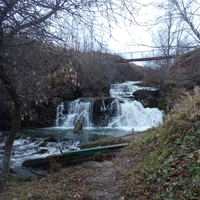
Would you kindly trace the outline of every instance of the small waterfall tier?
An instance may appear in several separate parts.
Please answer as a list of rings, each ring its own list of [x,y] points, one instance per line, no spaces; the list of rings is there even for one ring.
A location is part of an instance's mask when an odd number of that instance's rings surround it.
[[[140,131],[145,130],[149,128],[158,126],[159,123],[162,123],[162,120],[163,112],[156,108],[144,108],[142,104],[139,102],[135,100],[127,99],[115,99],[111,104],[108,109],[108,115],[105,120],[107,121],[103,123],[106,123],[107,127],[119,128],[128,129],[133,129],[137,131]]]
[[[110,97],[113,98],[125,98],[134,97],[133,94],[135,91],[143,89],[148,90],[156,90],[156,88],[148,87],[143,87],[134,85],[134,84],[139,83],[141,82],[139,81],[128,81],[124,83],[112,84],[111,86],[110,93]]]
[[[68,108],[66,113],[65,103],[63,101],[57,108],[57,113],[56,126],[71,128],[73,128],[78,120],[81,118],[79,117],[84,117],[83,127],[91,127],[92,125],[92,118],[93,112],[94,102],[93,98],[79,98],[79,99],[69,102],[65,102]]]
[[[62,103],[58,106],[57,110],[57,114],[56,125],[60,127],[73,128],[76,123],[82,115],[84,118],[84,127],[101,127],[126,129],[140,131],[145,130],[149,128],[158,126],[158,124],[163,122],[163,112],[156,108],[144,108],[142,104],[134,99],[133,93],[139,89],[152,90],[157,90],[154,88],[142,87],[134,85],[134,84],[139,82],[133,82],[129,81],[121,84],[114,84],[111,86],[110,93],[111,98],[108,100],[103,100],[91,98],[80,98],[74,101],[66,103]]]

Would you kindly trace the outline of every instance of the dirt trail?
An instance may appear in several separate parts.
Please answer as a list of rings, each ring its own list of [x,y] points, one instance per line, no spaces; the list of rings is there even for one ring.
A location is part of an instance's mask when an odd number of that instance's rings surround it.
[[[96,167],[97,171],[97,172],[95,175],[95,177],[89,178],[86,179],[85,182],[86,185],[91,185],[91,191],[88,192],[88,194],[91,198],[92,199],[98,200],[103,199],[108,200],[115,199],[119,199],[120,196],[119,191],[117,187],[117,181],[114,164],[113,161],[105,161],[101,163],[94,163],[94,165],[92,166]]]
[[[84,179],[84,184],[91,188],[91,189],[83,199],[92,200],[123,200],[124,198],[120,193],[120,189],[118,186],[118,181],[122,170],[127,170],[129,167],[131,162],[130,161],[126,155],[125,157],[125,150],[127,156],[127,151],[128,147],[126,147],[120,152],[116,153],[116,157],[111,160],[112,161],[95,162],[91,163],[94,168],[96,169],[96,174],[92,177],[88,177],[85,181]]]

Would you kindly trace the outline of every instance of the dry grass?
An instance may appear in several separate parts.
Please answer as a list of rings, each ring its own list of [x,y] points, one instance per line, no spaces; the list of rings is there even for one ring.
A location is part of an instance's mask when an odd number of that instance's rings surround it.
[[[199,48],[192,51],[186,53],[176,58],[172,65],[166,70],[166,74],[168,78],[175,78],[179,75],[185,75],[190,76],[191,74],[195,75],[200,73],[199,68],[200,70],[200,58],[199,56],[200,50]]]
[[[84,185],[82,181],[89,177],[93,176],[95,172],[95,168],[88,163],[80,166],[75,166],[73,167],[60,169],[60,171],[49,175],[48,178],[43,178],[39,180],[35,180],[30,182],[26,182],[20,179],[16,178],[11,179],[8,185],[7,190],[0,195],[0,200],[24,200],[28,199],[33,200],[60,200],[67,199],[71,200],[78,199],[82,199],[85,194],[88,190],[88,186]]]
[[[199,113],[200,103],[200,89],[197,85],[194,89],[193,94],[190,92],[183,91],[183,96],[181,96],[181,97],[178,104],[177,102],[173,107],[173,111],[171,114],[171,118],[174,119],[178,118],[180,119],[195,120],[196,118],[196,121],[198,117],[200,117]]]

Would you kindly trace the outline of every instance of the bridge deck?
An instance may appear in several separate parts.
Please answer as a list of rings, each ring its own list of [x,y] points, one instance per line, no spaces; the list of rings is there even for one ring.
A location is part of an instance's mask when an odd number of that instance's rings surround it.
[[[130,62],[145,61],[160,60],[167,59],[171,59],[176,57],[176,55],[172,55],[168,56],[164,56],[156,57],[140,58],[132,59],[127,59],[115,60],[114,63],[126,63]]]

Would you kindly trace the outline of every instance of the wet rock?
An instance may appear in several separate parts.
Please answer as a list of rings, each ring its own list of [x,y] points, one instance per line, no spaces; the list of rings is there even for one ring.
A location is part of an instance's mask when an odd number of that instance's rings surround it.
[[[54,137],[48,137],[50,138],[46,138],[45,141],[46,142],[58,142],[58,140]]]
[[[143,90],[138,90],[133,93],[135,99],[138,100],[143,100],[149,97],[159,98],[160,97],[159,92],[160,91],[155,91],[147,90],[141,89]]]
[[[18,173],[13,169],[15,168],[9,168],[9,173]]]
[[[39,151],[32,154],[43,154],[48,152],[48,150],[46,149],[42,149]]]
[[[43,142],[39,144],[40,147],[44,147],[48,144],[45,142]]]
[[[73,133],[77,133],[82,132],[83,125],[84,121],[84,112],[80,117],[76,124],[75,125],[73,132]]]
[[[164,110],[166,106],[167,105],[162,104],[162,102],[160,98],[160,94],[158,90],[156,91],[147,90],[141,89],[143,90],[137,90],[137,91],[133,93],[134,97],[137,101],[140,101],[143,105],[144,107],[148,107],[152,108],[156,107],[162,110]]]
[[[80,102],[86,103],[87,102],[93,102],[94,100],[94,98],[92,97],[85,97],[83,98],[82,99],[81,97]]]
[[[28,145],[28,142],[26,141],[22,144],[24,145]]]

